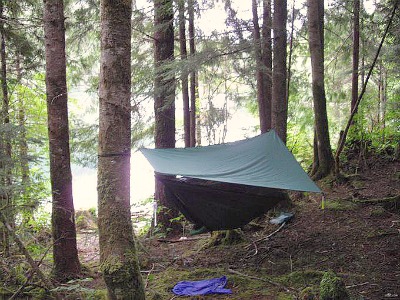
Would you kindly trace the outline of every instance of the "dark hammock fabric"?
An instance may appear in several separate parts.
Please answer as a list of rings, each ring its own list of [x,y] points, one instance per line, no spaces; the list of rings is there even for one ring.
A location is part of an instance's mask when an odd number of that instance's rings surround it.
[[[273,207],[279,202],[287,198],[287,194],[282,190],[249,186],[237,184],[221,183],[197,179],[181,178],[176,178],[172,176],[157,175],[157,178],[165,185],[165,194],[168,201],[174,205],[189,221],[199,226],[205,226],[209,231],[220,230],[226,230],[239,228],[245,225],[253,219],[262,215]]]

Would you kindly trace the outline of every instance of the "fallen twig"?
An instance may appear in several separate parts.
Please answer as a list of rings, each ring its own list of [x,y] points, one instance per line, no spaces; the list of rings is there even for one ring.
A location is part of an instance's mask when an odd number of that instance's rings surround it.
[[[282,229],[286,224],[286,222],[285,222],[283,223],[282,223],[280,227],[270,234],[265,237],[263,237],[252,242],[253,244],[257,243],[261,241],[268,240],[270,238]],[[250,245],[246,246],[248,247],[252,246]]]
[[[369,282],[365,282],[363,283],[357,284],[346,286],[347,289],[353,288],[366,285],[370,283]]]
[[[253,255],[250,256],[254,256],[258,254],[258,250],[256,242],[252,242],[253,246],[254,244],[255,251]]]
[[[150,277],[151,274],[155,267],[154,263],[153,265],[152,263],[152,267],[150,271],[149,270],[146,278],[145,287],[146,289],[148,286],[149,281]]]

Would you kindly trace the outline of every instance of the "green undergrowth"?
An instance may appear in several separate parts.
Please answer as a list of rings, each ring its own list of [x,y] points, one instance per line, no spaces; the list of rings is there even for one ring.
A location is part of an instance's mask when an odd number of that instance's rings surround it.
[[[161,272],[155,273],[151,273],[145,278],[146,286],[146,299],[152,300],[165,299],[170,299],[175,296],[172,292],[173,286],[180,281],[193,281],[220,277],[224,275],[228,277],[228,282],[226,287],[232,290],[232,295],[220,295],[204,296],[190,297],[190,299],[229,299],[233,300],[246,299],[275,299],[279,300],[298,299],[318,299],[321,281],[326,276],[326,272],[315,270],[306,270],[293,272],[279,276],[273,276],[267,275],[265,271],[260,269],[254,270],[240,270],[238,274],[231,272],[224,268],[215,268],[211,269],[207,268],[191,269],[171,267]]]
[[[108,299],[107,296],[107,289],[101,289],[90,287],[90,284],[93,280],[93,278],[86,278],[80,279],[72,280],[64,284],[59,285],[51,291],[58,293],[62,298],[67,300],[70,299],[77,299],[98,300],[104,300]]]
[[[146,299],[154,300],[159,299],[169,299],[173,297],[172,289],[177,282],[186,280],[193,281],[213,278],[225,275],[229,279],[226,287],[232,290],[232,295],[220,295],[204,296],[192,297],[189,299],[231,299],[235,300],[244,299],[251,299],[254,297],[263,297],[280,300],[291,299],[297,295],[296,290],[285,290],[286,283],[294,281],[299,282],[311,282],[318,286],[319,282],[322,277],[322,273],[316,273],[310,272],[303,274],[305,279],[299,279],[301,276],[297,274],[285,277],[273,277],[269,276],[262,270],[244,270],[239,272],[242,274],[235,274],[230,272],[224,268],[202,268],[194,270],[177,268],[171,267],[159,273],[149,274],[145,280],[147,286],[146,291]],[[314,279],[317,275],[318,280]]]
[[[298,289],[302,289],[308,286],[320,285],[319,284],[323,276],[323,272],[314,270],[306,270],[302,271],[295,271],[285,275],[280,278],[280,281],[283,285]]]

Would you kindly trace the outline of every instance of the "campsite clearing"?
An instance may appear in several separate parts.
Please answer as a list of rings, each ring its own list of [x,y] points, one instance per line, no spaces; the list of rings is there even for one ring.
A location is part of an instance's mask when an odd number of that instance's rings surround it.
[[[297,299],[313,299],[305,296],[318,292],[319,284],[324,272],[332,269],[343,279],[352,299],[400,299],[400,212],[399,201],[389,202],[358,203],[359,200],[389,198],[400,194],[400,162],[385,158],[374,157],[365,162],[366,168],[355,176],[351,176],[344,183],[334,184],[327,181],[319,183],[326,194],[326,210],[320,210],[320,196],[293,197],[295,217],[269,238],[265,238],[280,226],[267,223],[273,212],[262,221],[257,222],[264,228],[255,232],[254,227],[248,226],[243,231],[245,240],[239,244],[204,248],[209,235],[205,234],[178,242],[160,242],[156,237],[149,239],[141,239],[139,244],[141,268],[146,287],[148,299],[176,299],[170,290],[179,280],[199,280],[227,275],[228,279],[227,287],[233,290],[233,295],[216,295],[192,297],[186,299]],[[83,260],[92,265],[96,265],[98,250],[95,242],[83,243],[84,239],[80,239],[80,252]],[[96,279],[97,288],[103,288],[101,278]],[[299,298],[302,290],[304,298]]]

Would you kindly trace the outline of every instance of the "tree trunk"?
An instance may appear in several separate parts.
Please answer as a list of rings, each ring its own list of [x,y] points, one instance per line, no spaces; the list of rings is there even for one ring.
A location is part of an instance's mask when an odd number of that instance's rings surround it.
[[[312,74],[312,85],[314,109],[316,141],[313,146],[317,145],[318,151],[318,157],[314,157],[314,160],[318,159],[318,162],[314,162],[314,166],[318,166],[317,170],[313,170],[313,178],[316,180],[323,178],[331,172],[333,165],[333,157],[330,144],[326,106],[326,102],[324,82],[324,24],[323,26],[324,6],[323,1],[315,0],[308,0],[308,18],[309,40],[309,46],[311,58]]]
[[[270,117],[267,113],[266,103],[265,99],[264,76],[264,71],[263,60],[261,36],[259,22],[258,11],[258,7],[257,0],[252,0],[252,6],[253,28],[253,39],[255,56],[256,68],[255,74],[256,80],[256,89],[258,106],[260,127],[261,133],[267,132],[268,128],[267,121]]]
[[[179,20],[179,32],[180,50],[180,54],[182,63],[181,76],[182,95],[183,103],[183,109],[184,131],[184,139],[185,147],[190,147],[191,134],[190,127],[190,110],[189,99],[188,78],[188,74],[186,65],[184,66],[182,65],[187,63],[187,57],[186,34],[186,29],[185,22],[186,24],[185,13],[185,0],[178,0]]]
[[[272,114],[271,110],[272,92],[272,46],[271,29],[272,25],[271,6],[271,0],[263,0],[263,22],[261,31],[262,37],[262,46],[263,78],[264,100],[264,106],[266,118],[265,125],[266,132],[271,129],[271,120]]]
[[[11,135],[8,130],[4,130],[4,132],[0,138],[0,204],[0,208],[4,209],[4,213],[6,217],[13,226],[14,222],[14,218],[12,198],[11,190],[12,184],[11,172],[12,164],[12,158]],[[6,41],[4,23],[5,18],[3,14],[4,10],[4,3],[1,1],[0,8],[0,36],[1,34],[0,48],[1,70],[0,75],[2,94],[2,105],[1,124],[5,127],[9,126],[10,122],[9,113],[9,100],[7,80]],[[4,250],[5,257],[10,255],[10,237],[8,231],[3,227],[1,227],[0,234],[0,244]]]
[[[155,148],[175,148],[175,76],[171,64],[174,59],[174,51],[173,4],[173,0],[154,0],[154,14],[155,12],[154,23],[155,28],[154,37],[154,53],[155,75],[154,87],[155,95],[154,109],[155,111]],[[181,229],[179,225],[171,222],[171,220],[177,217],[178,213],[167,200],[165,194],[163,185],[156,177],[155,184],[155,198],[161,211],[158,216],[158,222],[165,231],[169,227],[171,234]]]
[[[287,35],[286,31],[287,11],[287,0],[274,0],[273,27],[274,34],[273,53],[273,65],[272,88],[272,126],[284,143],[286,143],[287,133],[287,118],[288,114],[287,91],[286,92],[287,84],[287,68],[286,63],[287,49]]]
[[[100,60],[99,109],[98,200],[98,219],[101,269],[107,287],[109,299],[145,299],[143,284],[139,268],[132,226],[130,207],[130,164],[131,142],[131,107],[130,103],[131,91],[131,23],[132,3],[128,0],[123,1],[101,0],[101,56]]]
[[[386,117],[387,95],[387,72],[386,68],[382,65],[380,67],[380,72],[379,70],[380,75],[379,86],[380,86],[379,99],[378,119],[379,124],[378,125],[382,131],[382,141],[381,141],[384,145],[385,141]]]
[[[292,6],[291,25],[290,35],[289,50],[288,64],[287,73],[287,101],[289,101],[290,88],[291,80],[292,61],[293,55],[293,44],[294,32],[295,12],[295,0],[293,0]]]
[[[198,95],[198,78],[196,69],[193,66],[190,75],[190,147],[196,147],[196,139],[199,146],[201,143],[201,129],[200,124],[199,111],[200,107],[197,103]],[[188,0],[188,7],[189,27],[188,29],[189,39],[190,57],[192,58],[196,55],[195,39],[194,16],[194,6],[195,0]]]
[[[63,0],[44,0],[44,21],[46,64],[46,88],[48,119],[49,149],[50,155],[50,171],[52,194],[52,230],[54,243],[53,248],[54,270],[55,277],[60,281],[65,281],[77,277],[80,272],[80,266],[77,249],[74,210],[72,191],[72,179],[70,163],[69,135],[68,118],[66,72],[65,35],[63,4]]]
[[[19,91],[17,91],[16,94],[18,105],[18,123],[20,130],[19,134],[20,134],[18,142],[19,154],[18,158],[20,165],[22,192],[25,193],[29,190],[30,180],[29,158],[28,154],[28,150],[29,150],[27,137],[26,122],[25,101],[23,97]],[[22,223],[26,225],[33,218],[33,214],[38,205],[39,201],[29,198],[24,202],[24,211],[29,213],[22,213]],[[17,53],[16,63],[17,83],[21,85],[22,75],[20,64],[21,53]]]
[[[352,89],[351,108],[351,112],[354,108],[358,98],[358,84],[359,65],[360,31],[360,27],[359,23],[360,19],[359,17],[360,9],[360,0],[354,0],[353,5],[353,38],[352,61]]]
[[[24,189],[26,188],[30,181],[29,167],[28,154],[28,147],[26,127],[26,118],[24,100],[22,96],[18,91],[17,94],[17,98],[19,107],[18,108],[18,124],[20,128],[19,152],[19,156],[21,172],[21,181]],[[17,83],[21,85],[22,76],[20,64],[20,58],[21,56],[18,52],[16,61]]]

